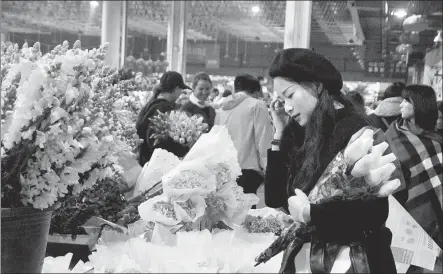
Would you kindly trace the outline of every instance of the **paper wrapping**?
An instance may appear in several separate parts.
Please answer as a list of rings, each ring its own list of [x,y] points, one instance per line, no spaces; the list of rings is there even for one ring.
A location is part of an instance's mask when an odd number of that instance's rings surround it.
[[[158,182],[160,181],[163,176],[172,170],[180,164],[180,159],[172,153],[169,152],[163,149],[155,149],[151,158],[150,161],[145,164],[140,174],[137,179],[134,191],[134,196],[139,195],[140,193],[149,189]]]

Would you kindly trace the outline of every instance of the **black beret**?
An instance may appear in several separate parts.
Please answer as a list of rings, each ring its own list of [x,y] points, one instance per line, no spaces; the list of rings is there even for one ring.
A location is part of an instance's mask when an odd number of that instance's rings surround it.
[[[280,77],[288,78],[296,82],[309,82],[314,81],[322,83],[325,88],[331,93],[338,93],[342,89],[343,83],[341,75],[335,66],[324,56],[312,50],[303,48],[289,48],[280,51],[271,64],[269,70],[269,75],[271,78]]]

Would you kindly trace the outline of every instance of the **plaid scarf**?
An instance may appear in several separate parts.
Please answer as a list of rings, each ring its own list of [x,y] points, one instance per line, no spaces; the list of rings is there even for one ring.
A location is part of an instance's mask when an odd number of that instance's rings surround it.
[[[442,205],[442,177],[443,173],[441,136],[424,130],[406,120],[398,120],[390,125],[386,132],[386,136],[394,153],[402,165],[411,171],[411,179],[407,182],[408,194],[408,198],[405,207],[408,211],[423,228],[434,238],[442,229],[443,212]]]

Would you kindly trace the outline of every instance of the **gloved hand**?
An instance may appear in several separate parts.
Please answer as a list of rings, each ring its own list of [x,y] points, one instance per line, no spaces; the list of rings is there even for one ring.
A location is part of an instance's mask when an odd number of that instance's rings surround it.
[[[296,189],[295,192],[296,195],[293,196],[288,199],[288,207],[291,215],[296,222],[301,222],[305,223],[310,221],[310,203],[308,198],[304,192],[299,189]]]

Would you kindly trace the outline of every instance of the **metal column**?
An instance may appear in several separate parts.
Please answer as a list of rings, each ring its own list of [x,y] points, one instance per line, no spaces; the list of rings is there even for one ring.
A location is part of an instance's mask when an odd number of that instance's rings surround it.
[[[168,27],[167,44],[167,60],[169,64],[168,70],[176,71],[180,73],[185,77],[186,71],[186,46],[187,38],[186,40],[187,22],[187,1],[171,1],[171,9]]]
[[[284,44],[284,48],[309,48],[310,42],[311,23],[312,5],[312,1],[286,1],[286,8],[285,29]]]
[[[108,51],[105,57],[105,64],[114,68],[120,69],[124,66],[126,43],[127,12],[127,5],[126,1],[103,1],[101,38],[101,45],[109,41]]]

